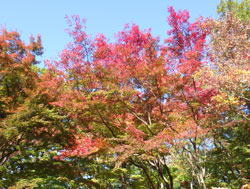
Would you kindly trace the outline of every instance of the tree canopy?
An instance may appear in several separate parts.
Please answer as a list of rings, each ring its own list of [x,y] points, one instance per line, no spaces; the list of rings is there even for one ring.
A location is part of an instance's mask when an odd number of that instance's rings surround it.
[[[78,16],[66,17],[69,27],[68,32],[72,40],[56,60],[48,60],[44,68],[37,67],[39,57],[42,53],[41,37],[31,37],[29,45],[24,43],[17,32],[9,32],[4,28],[0,34],[0,183],[0,188],[168,188],[199,188],[224,187],[237,188],[249,182],[249,139],[250,87],[249,40],[249,12],[245,5],[250,2],[245,0],[240,3],[231,1],[222,1],[218,7],[218,12],[221,16],[218,20],[201,18],[192,22],[188,11],[177,11],[172,7],[168,8],[169,15],[167,21],[171,28],[168,32],[168,36],[163,43],[148,30],[141,30],[137,24],[127,25],[117,35],[112,43],[102,34],[92,38],[85,32],[85,21]]]

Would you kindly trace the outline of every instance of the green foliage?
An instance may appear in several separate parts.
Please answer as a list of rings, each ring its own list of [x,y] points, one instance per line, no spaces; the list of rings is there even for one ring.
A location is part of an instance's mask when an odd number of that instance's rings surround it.
[[[250,173],[250,145],[249,147],[250,141],[249,122],[240,124],[232,128],[226,128],[217,130],[214,136],[214,148],[209,152],[206,160],[208,172],[210,173],[209,179],[210,185],[215,186],[221,186],[235,188],[244,184],[244,183],[248,183],[249,179],[248,177]],[[221,182],[218,178],[222,178]]]
[[[250,0],[221,0],[219,6],[218,4],[217,10],[218,14],[223,17],[228,13],[232,13],[237,17],[242,20],[247,21],[249,21],[250,17]]]

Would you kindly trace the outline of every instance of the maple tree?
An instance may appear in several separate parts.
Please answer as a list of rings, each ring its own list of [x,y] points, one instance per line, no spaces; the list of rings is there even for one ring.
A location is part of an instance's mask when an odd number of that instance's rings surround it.
[[[69,157],[98,156],[99,153],[113,154],[111,160],[116,161],[118,166],[128,161],[140,168],[141,164],[136,164],[137,160],[148,162],[150,166],[157,171],[164,187],[173,189],[173,180],[165,159],[172,146],[184,146],[189,139],[194,146],[198,136],[203,135],[211,129],[210,122],[219,115],[213,114],[215,106],[212,98],[218,92],[213,88],[205,88],[201,82],[195,80],[194,75],[206,62],[206,37],[208,33],[201,18],[193,23],[188,22],[189,16],[187,11],[176,12],[170,6],[169,10],[170,14],[168,21],[172,28],[168,33],[171,37],[166,39],[164,45],[160,45],[158,39],[153,37],[149,31],[140,31],[137,25],[126,26],[124,30],[118,33],[116,42],[110,44],[102,34],[91,40],[86,33],[79,17],[73,16],[69,22],[72,28],[69,32],[74,41],[61,53],[60,60],[48,63],[49,71],[40,85],[46,86],[46,93],[57,98],[52,104],[68,114],[69,119],[73,121],[77,130],[75,134],[75,144],[61,151],[57,158],[62,159]],[[204,175],[200,175],[199,185],[204,185]],[[151,189],[156,187],[150,180],[150,176],[148,176]],[[167,170],[167,177],[161,173]]]
[[[41,157],[44,154],[50,154],[51,149],[56,148],[56,145],[61,146],[58,144],[68,141],[70,135],[66,127],[66,120],[62,126],[62,120],[66,118],[61,115],[48,105],[49,98],[40,94],[37,83],[40,79],[42,71],[35,65],[39,63],[37,57],[42,54],[43,47],[42,49],[40,35],[35,40],[34,36],[30,38],[30,42],[26,45],[21,39],[19,33],[14,31],[12,32],[2,29],[0,35],[0,179],[0,187],[8,186],[8,183],[13,184],[19,178],[18,173],[28,165],[29,168],[33,166],[34,162],[35,156]]]
[[[39,35],[36,42],[32,36],[30,44],[26,45],[21,41],[20,36],[17,32],[9,32],[2,28],[0,35],[0,97],[0,101],[1,139],[1,149],[0,162],[1,164],[6,161],[8,156],[12,153],[11,147],[18,143],[21,139],[20,135],[12,139],[14,132],[15,134],[15,129],[9,127],[9,133],[8,130],[8,126],[6,127],[8,119],[11,115],[21,111],[26,98],[28,97],[30,92],[34,89],[34,83],[37,78],[37,74],[32,70],[32,65],[37,63],[36,58],[35,60],[36,55],[40,55],[42,51],[41,43]]]

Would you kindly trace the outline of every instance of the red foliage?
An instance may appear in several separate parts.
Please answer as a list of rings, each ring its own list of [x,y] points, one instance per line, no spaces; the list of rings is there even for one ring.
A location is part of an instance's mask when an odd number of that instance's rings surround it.
[[[59,155],[54,157],[54,159],[63,159],[67,157],[78,157],[87,156],[96,152],[102,148],[106,145],[103,141],[103,140],[99,138],[97,139],[93,139],[90,137],[79,135],[81,136],[75,136],[75,142],[74,146],[71,146],[69,147],[65,150],[60,151],[60,153]]]
[[[206,37],[208,33],[203,27],[203,20],[199,19],[193,23],[189,23],[189,13],[185,11],[176,12],[170,6],[168,22],[172,28],[168,33],[170,37],[166,39],[164,45],[160,45],[158,39],[153,37],[149,30],[141,31],[137,25],[126,25],[124,30],[118,33],[116,42],[110,43],[103,35],[99,35],[93,40],[89,39],[78,16],[73,16],[70,25],[74,28],[68,31],[74,41],[60,54],[60,60],[50,65],[51,75],[43,85],[50,86],[52,95],[57,94],[55,101],[51,104],[68,112],[68,117],[77,124],[80,131],[85,133],[84,137],[76,133],[75,146],[68,148],[61,152],[61,158],[72,156],[84,156],[96,153],[99,149],[104,148],[117,153],[124,153],[127,157],[134,153],[149,152],[154,149],[160,150],[179,143],[183,140],[204,134],[209,130],[209,126],[204,121],[212,118],[212,110],[207,106],[213,102],[212,97],[217,93],[215,89],[205,88],[192,77],[202,66],[205,62],[206,54]]]

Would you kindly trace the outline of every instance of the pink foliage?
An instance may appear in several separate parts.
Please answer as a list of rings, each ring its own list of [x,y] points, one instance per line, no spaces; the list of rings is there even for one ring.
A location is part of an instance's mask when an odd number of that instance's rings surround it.
[[[75,137],[75,142],[74,146],[70,147],[67,148],[67,149],[60,151],[59,155],[54,157],[56,159],[60,159],[62,160],[68,157],[80,157],[87,156],[96,152],[102,148],[105,144],[100,138],[96,139],[91,138],[93,137],[83,136],[80,135]]]
[[[207,106],[212,103],[212,97],[217,94],[217,90],[205,88],[200,82],[194,80],[194,75],[206,62],[206,37],[208,32],[202,28],[203,18],[191,23],[189,21],[189,14],[186,10],[177,12],[170,6],[168,22],[172,29],[167,32],[170,36],[163,45],[159,45],[159,40],[151,35],[150,30],[141,31],[137,25],[126,25],[124,30],[117,34],[117,41],[111,43],[101,33],[92,41],[85,31],[85,21],[82,22],[77,15],[67,19],[72,29],[67,31],[74,40],[61,54],[59,61],[52,63],[49,68],[52,73],[43,84],[51,89],[52,94],[57,94],[56,91],[60,91],[51,105],[68,110],[68,116],[79,124],[78,129],[87,133],[84,137],[76,134],[75,145],[67,148],[60,152],[60,158],[76,156],[87,156],[96,152],[104,146],[103,138],[117,141],[127,138],[127,144],[116,143],[127,149],[130,144],[130,149],[146,144],[142,147],[145,151],[159,148],[164,144],[174,145],[179,141],[206,133],[208,129],[203,126],[203,121],[211,117],[211,113],[207,111]],[[112,149],[120,148],[113,145]],[[178,117],[186,118],[182,120]],[[119,138],[120,134],[124,138]],[[57,76],[52,77],[53,73]]]

